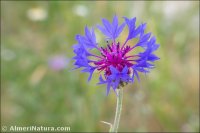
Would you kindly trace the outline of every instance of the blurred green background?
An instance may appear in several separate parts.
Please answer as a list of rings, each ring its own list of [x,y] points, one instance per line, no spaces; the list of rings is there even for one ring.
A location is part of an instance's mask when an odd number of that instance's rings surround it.
[[[161,59],[156,62],[156,68],[152,70],[150,74],[146,75],[141,75],[141,81],[126,86],[124,90],[124,96],[123,107],[119,131],[146,132],[165,131],[192,132],[199,131],[199,11],[199,2],[179,1],[168,1],[162,2],[156,1],[142,2],[110,1],[112,2],[100,1],[62,1],[58,2],[50,1],[25,2],[1,1],[1,125],[12,126],[10,125],[25,126],[37,125],[40,126],[70,126],[72,132],[81,131],[86,131],[90,132],[99,131],[103,132],[108,131],[109,127],[99,121],[113,122],[116,103],[116,97],[112,90],[108,97],[106,95],[106,85],[95,85],[98,81],[98,73],[95,73],[91,82],[87,82],[88,75],[79,71],[81,70],[71,71],[73,67],[71,58],[74,56],[72,46],[76,42],[74,38],[76,34],[83,34],[85,25],[91,27],[101,23],[101,18],[106,18],[111,20],[114,14],[118,15],[120,23],[124,20],[120,17],[137,17],[137,24],[144,22],[148,23],[146,32],[152,32],[156,37],[160,47],[156,53]],[[105,42],[97,31],[97,37],[104,46]],[[126,38],[127,32],[123,32],[122,41]]]

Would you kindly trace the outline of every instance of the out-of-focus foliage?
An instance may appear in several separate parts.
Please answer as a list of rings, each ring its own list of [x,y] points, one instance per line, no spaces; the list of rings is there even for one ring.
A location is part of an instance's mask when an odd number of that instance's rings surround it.
[[[76,43],[74,38],[77,33],[83,34],[86,24],[90,27],[101,23],[101,18],[111,19],[116,13],[119,17],[137,17],[137,23],[147,22],[147,31],[152,31],[161,47],[156,54],[162,59],[156,62],[156,68],[147,75],[142,75],[141,81],[125,87],[123,107],[119,131],[178,131],[182,132],[195,131],[199,131],[199,11],[199,2],[193,2],[185,1],[181,2],[169,1],[130,2],[114,1],[109,2],[101,1],[79,1],[75,2],[71,1],[62,1],[58,2],[48,1],[38,2],[31,1],[27,2],[1,1],[1,125],[12,126],[10,125],[27,126],[33,125],[44,126],[70,126],[72,132],[79,131],[108,131],[108,126],[99,122],[102,121],[113,122],[116,102],[116,96],[112,91],[108,97],[106,95],[106,85],[97,86],[98,77],[96,72],[91,82],[87,82],[87,74],[82,74],[80,70],[74,71],[71,70],[73,61],[71,59],[74,55],[72,49],[72,45]],[[97,37],[101,45],[107,44],[97,30]],[[126,38],[127,32],[123,32],[122,41]]]

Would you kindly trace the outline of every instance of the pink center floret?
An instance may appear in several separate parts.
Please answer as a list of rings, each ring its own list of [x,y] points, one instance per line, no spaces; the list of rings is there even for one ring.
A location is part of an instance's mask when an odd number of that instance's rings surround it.
[[[108,76],[111,74],[110,67],[110,66],[114,66],[117,70],[121,72],[126,65],[129,69],[129,67],[133,66],[134,62],[134,57],[138,57],[135,55],[136,56],[131,56],[125,55],[131,50],[130,46],[127,46],[123,48],[120,48],[120,46],[119,41],[117,44],[113,43],[110,45],[108,44],[106,48],[102,48],[102,47],[99,49],[101,53],[102,57],[101,59],[95,62],[94,63],[97,69],[97,70],[102,71],[104,70],[105,71],[105,75]],[[129,74],[130,72],[130,68],[128,72]]]

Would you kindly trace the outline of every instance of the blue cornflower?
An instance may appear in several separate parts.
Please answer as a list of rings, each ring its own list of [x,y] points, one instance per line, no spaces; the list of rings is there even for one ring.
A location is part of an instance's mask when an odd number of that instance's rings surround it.
[[[102,19],[103,26],[97,24],[97,27],[104,35],[107,39],[111,40],[111,42],[107,44],[107,47],[100,47],[96,41],[96,35],[95,37],[94,27],[90,30],[86,25],[85,30],[85,35],[76,35],[77,44],[73,46],[76,56],[73,58],[75,61],[74,65],[78,68],[83,68],[82,72],[88,72],[90,75],[88,81],[91,79],[94,71],[104,72],[103,75],[100,75],[98,84],[107,84],[107,96],[112,87],[114,91],[118,88],[128,83],[133,83],[135,76],[139,81],[139,76],[138,72],[145,73],[149,73],[150,69],[154,68],[153,62],[159,59],[154,53],[160,46],[156,43],[156,38],[149,33],[145,33],[146,25],[144,22],[137,27],[135,26],[136,18],[130,19],[124,16],[124,22],[120,26],[118,23],[118,17],[115,15],[113,18],[112,23],[105,19]],[[116,42],[116,40],[119,36],[123,30],[126,25],[129,31],[128,35],[124,43]],[[138,38],[138,42],[135,45],[131,46],[127,43],[134,38]],[[142,47],[143,51],[136,54],[131,54],[133,50],[138,47]],[[95,49],[99,51],[99,55],[91,54],[91,50]]]

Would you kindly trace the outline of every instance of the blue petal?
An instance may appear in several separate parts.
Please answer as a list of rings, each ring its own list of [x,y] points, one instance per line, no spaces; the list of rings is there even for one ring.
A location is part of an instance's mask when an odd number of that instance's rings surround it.
[[[132,18],[133,19],[129,19],[126,17],[122,17],[124,18],[127,25],[128,25],[129,31],[132,29],[133,31],[135,28],[136,17]]]
[[[93,73],[95,69],[95,67],[92,67],[90,66],[82,70],[82,72],[88,72],[90,74],[88,80],[89,81],[90,81]]]
[[[142,24],[138,26],[135,30],[131,30],[131,31],[128,37],[129,39],[129,40],[138,36],[139,34],[143,33],[143,29],[144,25]]]
[[[159,60],[160,58],[153,54],[152,54],[148,56],[148,60],[151,61]]]
[[[112,34],[112,30],[113,28],[109,21],[105,19],[102,19],[102,22],[105,28],[108,32],[110,34]]]
[[[139,75],[136,70],[133,70],[133,77],[135,74],[139,82],[140,80]]]
[[[118,37],[123,30],[126,24],[124,23],[121,24],[121,25],[117,30],[115,34],[117,35],[116,38]]]
[[[79,67],[88,67],[88,61],[87,60],[80,59],[76,60],[77,61],[73,64]]]
[[[140,34],[141,36],[143,34],[146,27],[146,24],[143,24],[139,25],[136,29],[135,26],[136,18],[129,19],[125,17],[124,18],[126,23],[129,29],[129,32],[128,36],[126,40],[126,42],[131,39],[136,37]]]
[[[120,75],[122,76],[120,77],[122,81],[127,82],[130,80],[130,76],[127,74],[122,74],[124,75]]]
[[[85,30],[85,32],[84,43],[87,44],[88,49],[89,48],[96,48],[96,46],[97,48],[96,37],[94,33],[94,29],[93,29],[90,31],[86,25]]]
[[[97,48],[96,37],[94,31],[94,29],[93,29],[90,31],[86,25],[85,30],[85,36],[79,35],[80,34],[76,35],[76,39],[80,45],[81,45],[86,49],[90,49]]]
[[[120,81],[120,78],[116,78],[115,82],[114,80],[113,82],[113,86],[112,86],[114,90],[115,91],[119,85]]]
[[[117,74],[112,74],[107,77],[107,78],[112,81],[113,80],[115,80],[117,76]]]
[[[113,27],[118,27],[118,19],[116,15],[113,17],[113,19],[112,23]]]
[[[142,47],[145,48],[148,47],[146,45],[151,35],[151,33],[146,33],[148,34],[143,34],[140,38],[139,42],[135,45],[140,46]]]
[[[123,74],[127,74],[128,72],[128,68],[129,67],[125,66],[122,71]]]
[[[116,67],[111,66],[110,65],[111,74],[116,74],[120,72],[115,68]]]
[[[102,24],[103,22],[104,27],[103,27],[99,25],[97,25],[97,28],[106,36],[107,36],[108,39],[112,39],[114,40],[119,36],[123,29],[125,25],[125,24],[118,25],[118,19],[116,15],[113,17],[113,20],[111,24],[108,20],[104,19],[102,19]]]
[[[99,79],[99,83],[97,84],[104,84],[108,82],[104,80],[103,80],[102,76],[100,75]]]
[[[97,27],[102,33],[108,37],[108,39],[111,39],[112,37],[110,33],[103,27],[99,25],[97,25]]]

